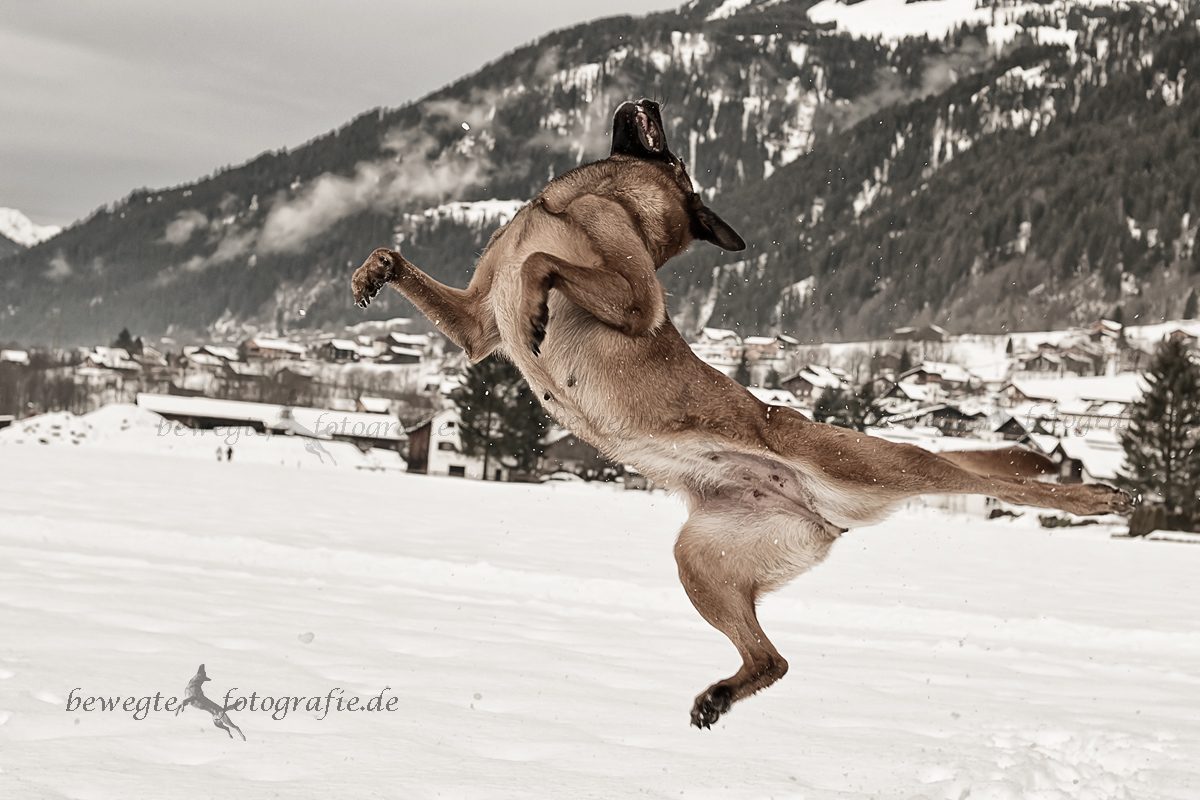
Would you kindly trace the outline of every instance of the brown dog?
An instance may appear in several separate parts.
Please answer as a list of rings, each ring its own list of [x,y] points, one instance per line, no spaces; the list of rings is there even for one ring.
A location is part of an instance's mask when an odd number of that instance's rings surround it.
[[[657,104],[646,100],[622,105],[615,114],[611,157],[559,176],[490,239],[466,291],[436,283],[393,250],[377,249],[353,276],[354,296],[363,308],[386,283],[407,297],[475,362],[498,349],[518,367],[558,421],[616,461],[627,464],[684,497],[691,513],[674,547],[681,581],[700,615],[730,638],[744,660],[736,675],[712,685],[694,700],[691,723],[708,728],[736,702],[782,678],[788,666],[759,626],[755,611],[758,598],[818,564],[845,529],[881,519],[900,500],[924,493],[972,493],[1085,515],[1128,511],[1132,498],[1103,485],[1058,486],[1032,480],[1041,469],[1013,450],[935,455],[925,450],[810,421],[791,409],[763,404],[740,385],[698,359],[667,317],[663,289],[654,271],[698,238],[735,251],[745,244],[696,194],[683,163],[668,150]]]

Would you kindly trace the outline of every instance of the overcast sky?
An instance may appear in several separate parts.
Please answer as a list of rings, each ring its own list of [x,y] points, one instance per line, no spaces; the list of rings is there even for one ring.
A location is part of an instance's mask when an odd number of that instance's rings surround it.
[[[21,209],[37,223],[65,225],[139,187],[163,187],[191,181],[225,165],[244,162],[261,152],[300,144],[376,106],[395,107],[417,98],[550,31],[593,18],[674,8],[683,0],[409,0],[208,0],[188,3],[169,0],[0,0],[0,205]]]

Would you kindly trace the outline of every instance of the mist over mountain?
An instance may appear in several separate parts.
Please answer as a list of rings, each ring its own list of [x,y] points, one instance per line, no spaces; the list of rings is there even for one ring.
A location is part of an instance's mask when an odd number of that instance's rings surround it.
[[[869,0],[848,6],[829,0],[706,0],[667,13],[600,20],[548,35],[421,100],[397,109],[375,109],[298,148],[271,152],[183,187],[135,191],[42,244],[0,258],[0,340],[106,341],[124,326],[146,337],[237,339],[258,331],[337,330],[368,318],[350,302],[349,275],[374,247],[395,246],[437,279],[464,286],[488,236],[553,176],[607,154],[611,113],[621,101],[646,96],[662,101],[669,139],[711,205],[747,239],[748,251],[733,255],[699,243],[660,272],[672,295],[672,314],[685,333],[706,324],[831,339],[876,335],[898,325],[932,321],[954,330],[1039,329],[1122,310],[1127,321],[1166,313],[1197,283],[1198,165],[1200,161],[1200,35],[1191,1],[1157,6],[1008,3],[973,8],[955,0]],[[383,292],[371,307],[370,318],[412,315],[404,298]]]

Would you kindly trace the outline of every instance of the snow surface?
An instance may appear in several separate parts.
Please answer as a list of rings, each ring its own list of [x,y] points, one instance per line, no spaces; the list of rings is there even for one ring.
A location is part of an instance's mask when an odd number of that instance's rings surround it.
[[[56,235],[62,230],[60,226],[35,224],[27,216],[17,209],[0,207],[0,234],[17,243],[27,247],[32,247]]]
[[[676,579],[670,546],[685,511],[672,497],[587,484],[497,484],[322,466],[311,454],[302,465],[188,458],[117,424],[113,412],[91,446],[16,444],[0,448],[0,798],[252,797],[573,798],[655,797],[952,800],[1079,800],[1196,798],[1200,786],[1200,626],[1195,607],[1200,546],[1108,539],[1112,526],[1044,532],[1031,515],[993,522],[910,507],[879,526],[846,533],[825,565],[763,602],[759,618],[792,667],[781,683],[735,707],[711,732],[687,727],[693,695],[738,665],[733,647],[693,611]],[[229,713],[249,741],[228,738],[205,713],[66,712],[66,698],[78,686],[84,695],[178,695],[202,662],[210,679],[206,695],[324,695],[336,687],[365,698],[385,688],[402,701],[394,712],[288,713],[281,721],[251,710]]]

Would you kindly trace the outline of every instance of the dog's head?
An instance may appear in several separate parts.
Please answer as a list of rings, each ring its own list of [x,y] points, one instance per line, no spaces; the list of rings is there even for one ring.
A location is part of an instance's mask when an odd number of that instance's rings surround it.
[[[712,243],[726,250],[739,251],[745,249],[745,242],[729,225],[703,203],[702,198],[695,190],[683,162],[669,150],[658,103],[645,99],[634,102],[624,102],[614,114],[611,155],[636,159],[657,164],[672,177],[684,195],[685,203],[691,219],[692,237]]]

